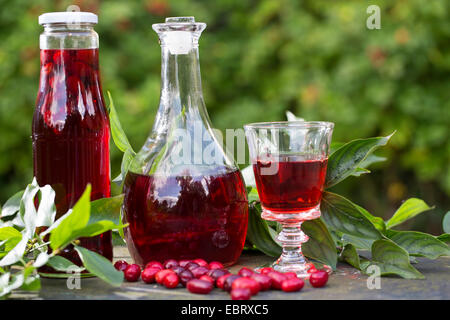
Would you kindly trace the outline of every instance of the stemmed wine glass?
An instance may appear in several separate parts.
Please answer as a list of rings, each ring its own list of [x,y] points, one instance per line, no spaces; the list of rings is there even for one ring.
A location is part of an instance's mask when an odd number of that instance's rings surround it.
[[[295,272],[297,276],[305,278],[309,276],[308,270],[311,266],[302,254],[301,245],[309,239],[302,231],[301,226],[304,221],[320,218],[320,203],[326,175],[327,162],[334,124],[330,122],[310,121],[285,121],[277,122],[252,123],[244,126],[254,172],[257,189],[263,210],[262,219],[279,222],[282,226],[282,230],[277,238],[282,246],[282,254],[272,266],[275,270],[282,272]]]

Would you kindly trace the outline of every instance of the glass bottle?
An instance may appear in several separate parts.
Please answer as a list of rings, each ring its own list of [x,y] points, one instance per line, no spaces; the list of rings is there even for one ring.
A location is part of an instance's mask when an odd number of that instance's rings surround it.
[[[39,24],[43,25],[44,31],[40,36],[40,82],[32,126],[33,161],[34,175],[40,185],[50,184],[56,192],[55,202],[57,211],[57,218],[67,212],[76,202],[82,194],[89,182],[92,186],[91,200],[110,196],[110,153],[109,148],[110,136],[109,121],[103,98],[99,72],[98,50],[99,46],[98,34],[92,29],[97,22],[97,17],[94,13],[80,12],[54,12],[44,14],[39,17]],[[111,233],[107,232],[96,237],[81,239],[81,245],[112,260],[112,246]],[[62,255],[78,264],[82,263],[72,247],[66,247]]]
[[[163,261],[167,259],[191,259],[200,258],[210,261],[214,260],[230,265],[236,262],[244,246],[248,221],[248,206],[245,186],[240,172],[221,146],[221,140],[212,128],[203,99],[199,63],[198,40],[206,25],[202,23],[196,23],[193,17],[166,18],[166,23],[154,24],[153,28],[159,36],[162,54],[160,105],[151,134],[131,164],[124,185],[124,194],[123,219],[130,225],[125,231],[126,241],[131,255],[136,263],[143,265],[152,260]]]

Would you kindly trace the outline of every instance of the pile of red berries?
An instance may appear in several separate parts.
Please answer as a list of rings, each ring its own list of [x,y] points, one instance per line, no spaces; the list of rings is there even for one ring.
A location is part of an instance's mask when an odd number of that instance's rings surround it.
[[[247,300],[261,291],[265,291],[271,289],[292,292],[300,291],[304,286],[304,281],[298,277],[294,272],[281,273],[271,268],[263,268],[258,272],[245,267],[241,268],[237,274],[232,274],[219,262],[213,262],[207,263],[204,259],[186,260],[182,260],[178,261],[171,259],[161,263],[156,261],[148,262],[143,271],[138,264],[129,264],[125,261],[121,260],[117,261],[114,265],[116,269],[124,272],[124,276],[127,281],[132,282],[138,281],[140,277],[146,283],[157,283],[163,285],[169,289],[175,288],[181,283],[189,292],[199,294],[208,294],[215,286],[230,293],[233,300]],[[314,287],[322,287],[327,283],[328,277],[328,273],[322,270],[318,270],[312,266],[309,271],[311,274],[309,280],[310,284]]]

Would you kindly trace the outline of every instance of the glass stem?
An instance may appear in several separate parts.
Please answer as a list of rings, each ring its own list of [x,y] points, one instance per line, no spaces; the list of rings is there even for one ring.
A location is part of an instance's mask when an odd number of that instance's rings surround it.
[[[281,257],[282,260],[287,263],[305,263],[305,259],[302,253],[301,245],[309,239],[307,235],[301,230],[301,224],[304,222],[297,222],[295,223],[282,223],[283,228],[278,237],[278,240],[281,242],[283,249]]]
[[[302,243],[306,242],[309,238],[301,229],[302,222],[281,222],[283,229],[279,234],[277,239],[282,244],[282,254],[273,266],[275,270],[283,272],[294,272],[301,276],[306,276],[309,267],[305,258],[302,253]]]

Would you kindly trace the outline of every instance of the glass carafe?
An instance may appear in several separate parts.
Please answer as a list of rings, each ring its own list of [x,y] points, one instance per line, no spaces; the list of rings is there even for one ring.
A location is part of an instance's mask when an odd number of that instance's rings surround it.
[[[82,194],[88,183],[92,185],[91,200],[110,196],[110,131],[109,121],[103,98],[99,72],[98,51],[98,36],[93,28],[97,21],[97,17],[94,13],[80,12],[55,12],[43,14],[39,18],[39,23],[44,26],[44,31],[40,36],[40,82],[32,126],[33,160],[34,174],[40,186],[50,184],[56,192],[55,200],[57,213],[57,218],[68,211],[76,202]],[[81,245],[112,260],[112,250],[111,231],[96,237],[81,239]],[[70,246],[61,254],[75,263],[81,263],[75,250]]]
[[[167,259],[191,259],[200,258],[210,261],[214,260],[230,265],[236,262],[244,246],[248,221],[248,206],[245,186],[240,172],[231,157],[226,154],[217,135],[212,128],[204,103],[201,85],[198,46],[198,40],[206,25],[202,23],[196,23],[193,17],[166,18],[166,23],[154,24],[153,28],[159,36],[162,54],[160,105],[151,134],[133,161],[124,183],[124,194],[123,219],[130,225],[125,231],[126,241],[131,255],[136,263],[143,265],[152,260],[163,261]]]

